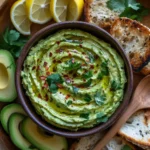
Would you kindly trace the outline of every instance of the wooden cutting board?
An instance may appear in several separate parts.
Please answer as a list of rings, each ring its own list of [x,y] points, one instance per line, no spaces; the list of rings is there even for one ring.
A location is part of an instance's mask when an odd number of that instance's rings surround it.
[[[10,17],[10,9],[12,5],[16,0],[0,0],[0,34],[3,33],[3,32],[7,26],[8,27],[13,28],[13,25],[11,24]],[[17,147],[15,147],[8,135],[4,131],[0,124],[0,150],[17,150]],[[51,21],[43,25],[38,25],[33,23],[31,26],[31,33],[32,35],[42,28],[50,24],[54,23],[54,21]],[[143,75],[135,74],[134,75],[134,88],[136,87],[140,80],[144,77]],[[143,18],[142,23],[149,27],[150,29],[150,13],[149,15]],[[150,0],[137,0],[141,3],[146,7],[150,8]],[[3,106],[8,105],[5,103],[1,103],[0,101],[0,110]]]

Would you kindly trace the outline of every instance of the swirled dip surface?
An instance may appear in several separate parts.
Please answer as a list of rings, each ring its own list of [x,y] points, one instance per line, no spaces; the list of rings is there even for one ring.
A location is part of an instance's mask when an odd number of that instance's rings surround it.
[[[24,63],[24,68],[22,72],[22,77],[23,85],[30,100],[38,113],[48,122],[58,127],[76,131],[81,128],[89,128],[106,121],[112,115],[119,105],[123,97],[126,79],[123,60],[115,50],[107,43],[86,32],[79,30],[66,29],[58,32],[41,41],[33,47],[31,49]]]

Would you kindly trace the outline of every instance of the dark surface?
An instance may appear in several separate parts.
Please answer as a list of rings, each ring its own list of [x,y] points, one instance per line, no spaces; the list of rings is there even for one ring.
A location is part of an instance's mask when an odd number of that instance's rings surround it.
[[[23,106],[25,110],[31,118],[34,121],[40,126],[47,131],[54,134],[61,135],[66,137],[75,138],[84,136],[89,135],[108,128],[109,127],[121,116],[121,114],[128,105],[131,96],[133,85],[133,76],[131,66],[125,54],[120,46],[107,32],[100,28],[96,26],[87,23],[81,22],[65,22],[63,23],[59,23],[48,26],[44,28],[38,32],[34,35],[32,37],[25,46],[17,62],[16,79],[16,85],[18,96],[18,98]],[[119,107],[109,120],[106,123],[100,124],[92,128],[88,129],[83,129],[76,132],[71,131],[55,127],[43,120],[35,111],[29,99],[25,94],[23,87],[21,83],[21,76],[20,76],[24,61],[31,47],[33,47],[39,40],[44,38],[54,33],[59,30],[64,29],[80,29],[84,31],[88,32],[101,39],[111,44],[112,47],[115,48],[122,57],[125,63],[125,66],[127,78],[128,82],[127,82],[125,90],[125,94],[122,102]]]

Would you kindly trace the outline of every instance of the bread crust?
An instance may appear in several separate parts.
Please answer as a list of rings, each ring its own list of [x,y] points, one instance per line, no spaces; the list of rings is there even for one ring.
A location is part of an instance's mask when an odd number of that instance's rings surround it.
[[[110,33],[122,46],[124,49],[127,55],[130,60],[131,66],[132,64],[133,71],[138,72],[142,70],[148,63],[150,60],[150,29],[142,24],[134,20],[132,20],[128,18],[122,17],[124,18],[119,18],[115,20],[111,28]],[[135,46],[133,47],[130,46]],[[150,72],[150,67],[149,70]],[[143,71],[142,73],[144,74]],[[136,40],[138,41],[135,41]],[[136,45],[133,45],[134,44]]]

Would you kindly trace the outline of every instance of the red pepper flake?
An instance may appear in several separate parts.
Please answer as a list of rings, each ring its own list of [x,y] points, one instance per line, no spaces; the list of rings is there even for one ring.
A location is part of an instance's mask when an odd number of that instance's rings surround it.
[[[90,69],[94,69],[94,65],[90,65]]]
[[[49,56],[50,57],[52,57],[52,53],[50,51]]]
[[[48,63],[46,62],[45,61],[43,66],[46,67]]]
[[[63,88],[63,85],[62,84],[58,84],[56,85],[60,88]]]
[[[46,76],[40,76],[41,81],[42,80],[46,80]]]
[[[41,96],[42,95],[38,94],[38,98],[41,98]]]
[[[60,41],[55,42],[59,45],[60,43]]]
[[[69,95],[70,94],[66,95],[65,99],[67,99],[71,96]]]
[[[54,58],[53,63],[56,63],[56,60]]]
[[[51,74],[48,70],[48,72],[46,72],[46,75],[49,76]]]
[[[34,69],[37,67],[33,66],[32,70],[36,70]]]
[[[82,48],[82,44],[78,45]]]

